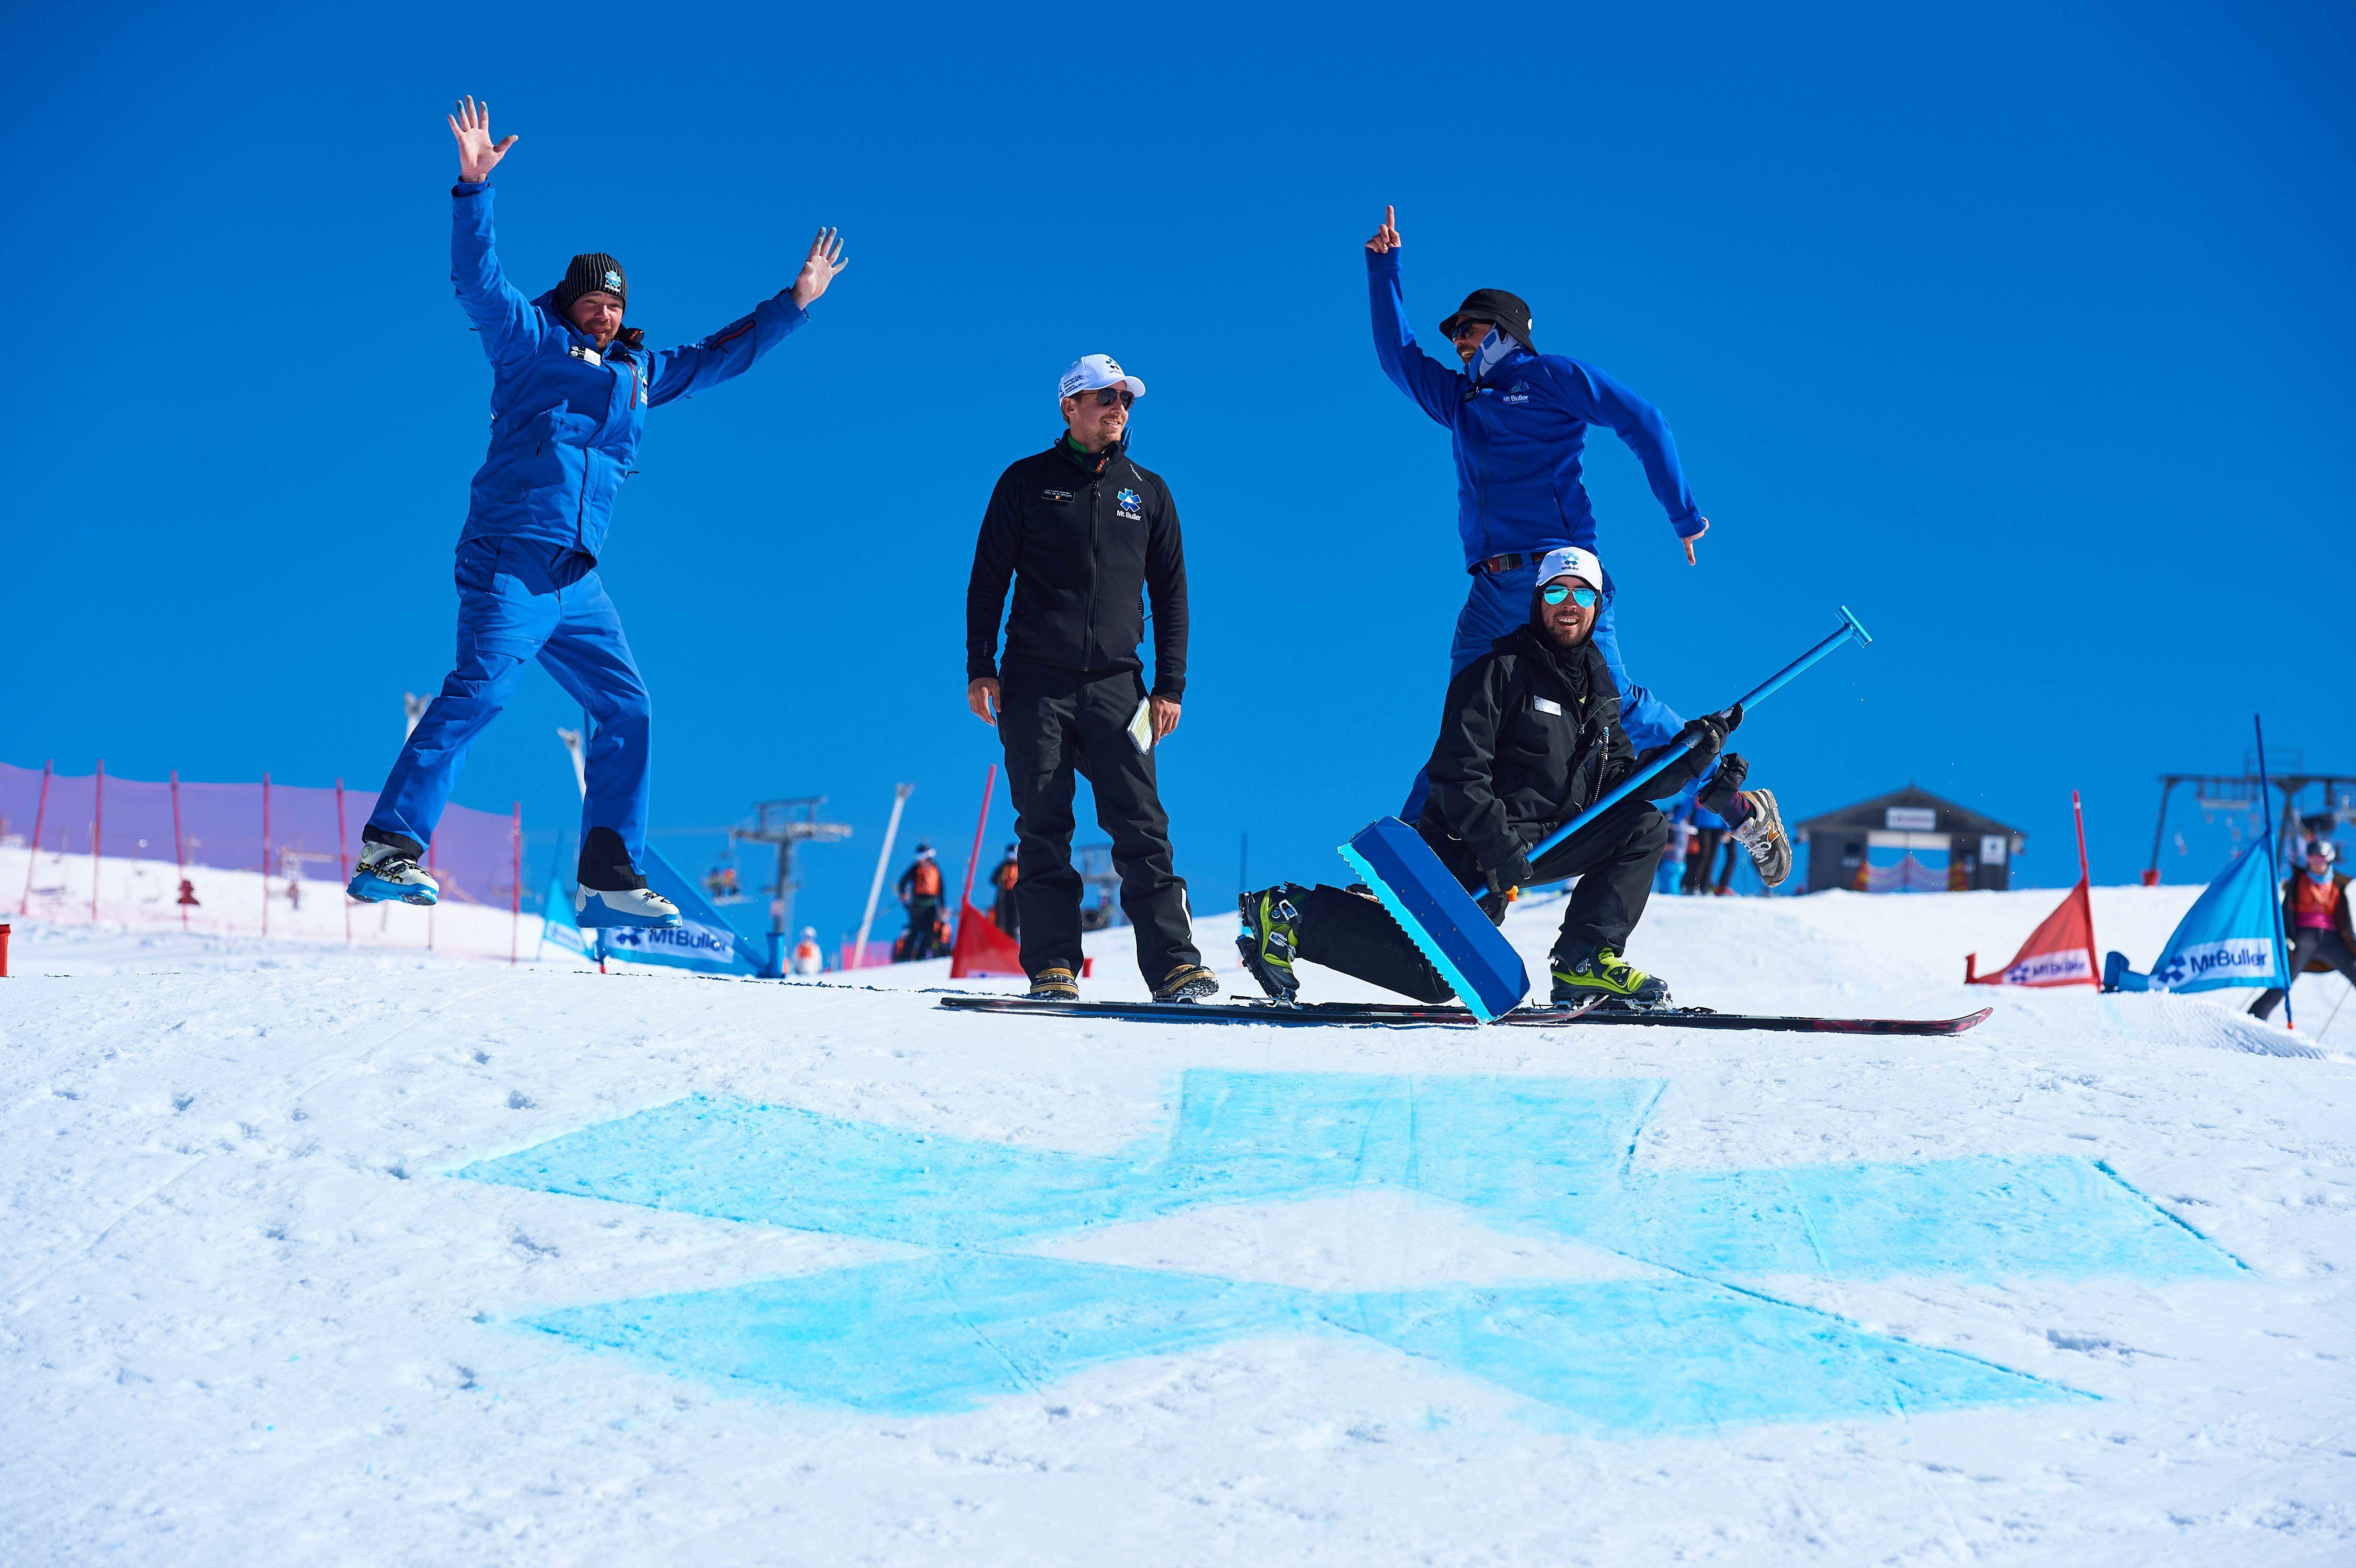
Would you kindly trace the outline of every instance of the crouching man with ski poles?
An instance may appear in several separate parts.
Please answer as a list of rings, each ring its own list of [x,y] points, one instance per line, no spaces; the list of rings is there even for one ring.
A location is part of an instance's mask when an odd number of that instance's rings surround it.
[[[639,874],[647,830],[650,723],[648,697],[616,611],[595,571],[616,494],[637,449],[647,410],[736,377],[798,327],[844,263],[833,231],[821,229],[791,287],[699,344],[648,351],[639,330],[623,325],[627,287],[621,263],[603,252],[575,255],[559,285],[530,300],[507,280],[494,248],[489,174],[519,138],[491,142],[487,111],[468,97],[449,120],[462,156],[454,198],[453,283],[494,370],[489,453],[475,477],[455,569],[459,598],[456,664],[405,743],[363,832],[363,852],[348,890],[355,899],[434,904],[441,888],[419,865],[473,741],[500,710],[535,657],[590,718],[575,913],[582,926],[677,926],[681,917]]]
[[[1593,553],[1570,546],[1543,557],[1523,623],[1452,678],[1428,769],[1430,790],[1416,828],[1447,868],[1500,924],[1516,889],[1578,877],[1551,958],[1551,1002],[1656,1008],[1670,1004],[1665,983],[1628,964],[1622,954],[1645,907],[1670,829],[1654,801],[1673,798],[1710,769],[1742,715],[1740,707],[1688,722],[1667,741],[1694,747],[1623,801],[1531,864],[1526,850],[1659,755],[1661,747],[1636,754],[1622,720],[1622,698],[1594,638],[1605,577]],[[1453,991],[1382,904],[1366,893],[1287,884],[1243,895],[1240,947],[1245,966],[1271,996],[1289,1002],[1298,992],[1295,958],[1323,965],[1429,1004],[1448,1001]],[[1722,811],[1740,759],[1730,752],[1702,798]]]
[[[1601,370],[1575,358],[1536,351],[1529,308],[1518,296],[1502,290],[1478,289],[1440,324],[1463,369],[1451,368],[1423,353],[1406,317],[1401,283],[1401,240],[1391,208],[1365,247],[1373,330],[1378,361],[1387,377],[1451,433],[1460,484],[1460,534],[1471,585],[1450,652],[1453,677],[1520,622],[1542,558],[1562,546],[1594,550],[1598,528],[1581,474],[1587,432],[1597,423],[1612,430],[1637,457],[1690,562],[1708,523],[1696,507],[1666,422],[1652,404]],[[1601,599],[1590,636],[1622,701],[1622,726],[1635,743],[1648,748],[1668,742],[1682,725],[1677,713],[1630,677],[1613,623],[1613,586],[1607,581],[1594,585]],[[1738,773],[1729,795],[1749,816],[1728,819],[1771,888],[1789,877],[1792,851],[1771,791],[1739,793],[1745,779]],[[1424,805],[1428,777],[1419,772],[1400,816],[1416,822]]]
[[[1076,773],[1088,778],[1121,883],[1121,907],[1135,929],[1139,967],[1159,1002],[1215,995],[1217,985],[1193,942],[1186,885],[1176,874],[1152,749],[1179,725],[1189,622],[1179,515],[1162,478],[1132,462],[1124,439],[1131,406],[1146,387],[1104,354],[1076,361],[1058,384],[1065,430],[1048,451],[1012,464],[998,480],[982,521],[968,592],[968,705],[978,718],[999,728],[1017,818],[1020,953],[1033,998],[1075,999],[1082,964],[1079,877],[1070,859]],[[1150,600],[1156,636],[1151,698],[1141,672],[1141,606]],[[1000,633],[1010,581],[1014,594],[1001,663]]]

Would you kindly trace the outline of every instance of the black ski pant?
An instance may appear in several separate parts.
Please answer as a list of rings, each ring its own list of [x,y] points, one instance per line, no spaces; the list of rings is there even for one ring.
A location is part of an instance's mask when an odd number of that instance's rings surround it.
[[[1623,950],[1650,898],[1653,878],[1669,837],[1667,818],[1650,802],[1630,799],[1533,863],[1533,886],[1580,877],[1568,902],[1556,951],[1568,954],[1592,944]],[[1444,979],[1386,909],[1372,899],[1322,886],[1313,890],[1296,926],[1298,956],[1424,1002],[1443,1003],[1454,994]],[[1475,897],[1486,889],[1468,846],[1451,836],[1418,827],[1452,875]]]
[[[2312,927],[2296,928],[2289,958],[2289,974],[2295,977],[2303,971],[2310,961],[2320,958],[2356,987],[2356,956],[2335,931]],[[2286,995],[2282,988],[2266,988],[2248,1010],[2260,1019],[2268,1018]]]
[[[941,908],[940,900],[927,897],[912,897],[908,904],[908,923],[905,937],[906,961],[916,961],[935,956],[941,950],[937,936]]]
[[[1708,895],[1712,891],[1712,878],[1720,846],[1730,837],[1724,830],[1697,827],[1690,846],[1681,891],[1684,895]]]
[[[1019,940],[1023,967],[1030,976],[1058,965],[1077,973],[1082,965],[1080,907],[1083,883],[1071,860],[1076,776],[1087,776],[1094,793],[1098,825],[1110,837],[1122,910],[1134,929],[1139,968],[1150,985],[1159,985],[1175,966],[1202,961],[1192,938],[1186,884],[1175,873],[1167,816],[1159,799],[1155,753],[1139,752],[1126,731],[1145,690],[1136,670],[1095,675],[1010,665],[1001,669],[1001,731],[1011,793],[1017,811]]]

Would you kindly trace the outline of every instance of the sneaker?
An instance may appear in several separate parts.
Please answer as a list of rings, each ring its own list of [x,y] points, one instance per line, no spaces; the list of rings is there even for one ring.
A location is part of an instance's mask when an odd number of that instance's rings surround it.
[[[1793,859],[1791,844],[1772,792],[1763,789],[1743,792],[1741,798],[1749,811],[1732,835],[1751,854],[1765,884],[1771,888],[1781,885],[1790,875]]]
[[[1032,978],[1031,987],[1027,994],[1029,999],[1046,999],[1066,1001],[1078,1000],[1079,995],[1073,971],[1066,967],[1057,965],[1045,968]]]
[[[357,869],[348,886],[348,894],[354,900],[364,901],[403,901],[413,905],[431,906],[438,902],[440,884],[419,867],[412,852],[398,844],[365,843]]]
[[[610,891],[576,888],[575,903],[576,923],[583,928],[620,927],[669,928],[680,926],[683,921],[675,904],[648,889]]]
[[[1281,884],[1257,893],[1247,892],[1239,900],[1242,919],[1237,942],[1244,967],[1272,999],[1289,1002],[1296,998],[1300,984],[1292,965],[1299,946],[1296,923],[1302,918],[1300,904],[1293,896],[1299,890]]]
[[[1557,1006],[1576,1006],[1601,994],[1605,1005],[1617,1004],[1639,1008],[1661,1008],[1670,1005],[1670,995],[1664,982],[1629,965],[1616,951],[1607,947],[1583,947],[1578,954],[1568,955],[1558,951],[1552,957],[1550,1001]]]
[[[1218,994],[1218,983],[1211,971],[1198,964],[1181,964],[1174,966],[1152,992],[1153,1000],[1161,1003],[1185,1002]]]

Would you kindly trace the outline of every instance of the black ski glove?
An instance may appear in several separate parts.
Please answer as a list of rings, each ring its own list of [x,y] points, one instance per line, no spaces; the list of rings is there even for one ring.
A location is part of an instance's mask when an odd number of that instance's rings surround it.
[[[1735,798],[1747,780],[1747,761],[1739,753],[1729,752],[1720,758],[1717,777],[1697,796],[1697,802],[1702,807],[1731,821],[1740,814],[1735,807]]]
[[[1517,851],[1506,864],[1484,873],[1486,891],[1479,898],[1480,905],[1495,924],[1501,925],[1516,890],[1533,880],[1534,872],[1526,855]]]
[[[1677,743],[1690,745],[1696,753],[1705,756],[1714,755],[1722,748],[1727,739],[1742,720],[1742,708],[1739,703],[1727,709],[1689,720],[1676,737]]]

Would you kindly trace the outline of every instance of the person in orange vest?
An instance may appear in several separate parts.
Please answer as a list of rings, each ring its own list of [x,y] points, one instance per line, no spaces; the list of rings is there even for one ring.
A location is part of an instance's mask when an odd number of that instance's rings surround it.
[[[1019,938],[1019,911],[1013,890],[1019,878],[1018,846],[1015,842],[1005,845],[1002,859],[991,874],[990,882],[995,892],[991,913],[993,922],[1008,935]]]
[[[2294,874],[2284,885],[2283,924],[2291,945],[2288,973],[2294,978],[2310,966],[2335,969],[2356,987],[2356,924],[2352,924],[2348,875],[2331,870],[2338,850],[2331,841],[2317,837],[2307,842],[2304,872]],[[2282,988],[2266,988],[2248,1010],[2261,1019],[2267,1018],[2286,996]]]
[[[927,841],[918,843],[914,861],[897,883],[897,891],[908,917],[902,961],[916,961],[935,956],[943,947],[939,935],[942,925],[944,884],[934,850]]]

